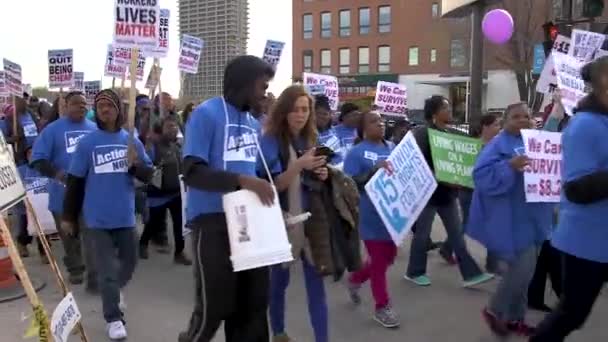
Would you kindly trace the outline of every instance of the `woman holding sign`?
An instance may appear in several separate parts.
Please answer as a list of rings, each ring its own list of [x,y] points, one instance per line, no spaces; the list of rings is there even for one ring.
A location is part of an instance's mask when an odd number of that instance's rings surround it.
[[[528,287],[533,276],[540,247],[548,235],[552,222],[553,205],[549,203],[527,203],[524,182],[524,169],[531,161],[525,154],[524,144],[520,131],[530,127],[530,114],[526,103],[518,103],[508,106],[504,116],[504,129],[484,147],[477,159],[473,172],[475,187],[469,215],[469,223],[466,233],[486,247],[488,251],[507,263],[507,267],[496,290],[482,314],[493,333],[500,336],[506,336],[512,333],[522,336],[529,336],[533,329],[525,323]]]
[[[397,248],[365,190],[365,185],[380,168],[385,168],[390,171],[389,165],[386,161],[391,152],[393,145],[384,139],[385,124],[378,113],[368,112],[362,117],[360,126],[357,131],[357,142],[346,156],[344,163],[344,171],[354,179],[360,191],[360,202],[359,207],[360,213],[359,230],[369,256],[365,266],[361,270],[351,274],[349,281],[349,291],[351,299],[356,305],[362,302],[358,292],[363,283],[369,280],[375,302],[375,309],[374,320],[386,328],[394,328],[400,325],[397,315],[392,309],[388,292],[386,275],[389,267],[393,263],[397,253]]]

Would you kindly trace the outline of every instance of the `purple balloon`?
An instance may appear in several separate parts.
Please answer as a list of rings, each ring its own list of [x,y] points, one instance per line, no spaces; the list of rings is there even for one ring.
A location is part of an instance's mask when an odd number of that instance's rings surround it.
[[[483,17],[482,28],[484,34],[487,39],[496,44],[504,44],[510,40],[514,31],[514,22],[510,13],[503,9],[495,9],[490,11]]]

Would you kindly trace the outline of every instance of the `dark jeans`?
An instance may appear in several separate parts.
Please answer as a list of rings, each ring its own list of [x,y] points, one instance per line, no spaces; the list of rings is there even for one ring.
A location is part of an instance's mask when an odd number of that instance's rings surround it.
[[[553,290],[558,297],[560,297],[562,292],[562,275],[561,256],[559,251],[552,246],[549,240],[548,240],[543,243],[537,262],[535,272],[528,290],[528,303],[535,305],[540,305],[544,304],[547,275],[550,279],[551,285]]]
[[[267,313],[269,298],[269,269],[265,267],[238,272],[234,272],[230,257],[230,248],[226,222],[224,213],[201,215],[191,222],[193,233],[192,241],[193,245],[195,285],[195,298],[194,309],[187,332],[180,334],[179,342],[211,342],[223,321],[224,327],[226,342],[269,342],[269,335],[267,317]]]
[[[416,229],[412,242],[409,262],[407,270],[408,277],[413,278],[426,274],[427,258],[427,249],[429,237],[432,230],[432,224],[437,213],[440,217],[445,228],[448,238],[448,242],[453,248],[457,258],[459,267],[462,277],[465,281],[481,274],[481,270],[468,251],[464,240],[464,236],[461,229],[461,221],[458,212],[456,201],[455,200],[444,206],[436,206],[429,204],[423,209],[416,222]]]
[[[153,207],[149,207],[149,219],[146,223],[140,240],[140,246],[147,247],[150,240],[159,235],[164,229],[166,232],[166,218],[167,210],[169,211],[172,219],[173,232],[175,248],[174,254],[178,255],[182,253],[184,249],[184,239],[182,235],[182,205],[180,196],[177,196],[161,206]]]
[[[86,268],[87,272],[87,282],[93,286],[96,284],[96,275],[94,257],[95,244],[90,240],[88,235],[89,229],[85,227],[82,217],[78,223],[80,227],[78,236],[71,236],[64,233],[61,228],[61,214],[53,213],[53,215],[57,229],[63,245],[65,254],[63,260],[65,266],[69,274],[75,276],[79,276],[83,274]]]
[[[119,228],[117,229],[89,229],[88,236],[95,245],[95,259],[98,276],[98,282],[101,293],[104,319],[108,322],[113,322],[123,319],[123,314],[119,307],[120,297],[120,289],[124,288],[131,278],[136,266],[137,258],[136,248],[137,250],[135,228]]]
[[[16,222],[18,231],[17,234],[17,240],[18,244],[25,246],[30,245],[33,241],[33,237],[29,235],[27,228],[28,224],[27,214],[15,214],[14,222]],[[36,238],[37,242],[37,247],[40,254],[44,255],[45,253],[39,238]]]
[[[553,312],[547,315],[537,328],[535,335],[529,339],[530,342],[563,342],[573,331],[581,328],[587,319],[600,292],[605,283],[608,282],[608,263],[601,263],[579,258],[562,252],[560,252],[562,256],[563,274],[563,292],[557,307]]]

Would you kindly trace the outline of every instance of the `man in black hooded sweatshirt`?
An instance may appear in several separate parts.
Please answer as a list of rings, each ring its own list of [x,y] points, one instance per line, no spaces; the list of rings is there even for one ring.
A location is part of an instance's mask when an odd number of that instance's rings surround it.
[[[255,193],[265,205],[273,204],[274,192],[269,182],[256,177],[257,141],[261,125],[249,113],[251,107],[263,99],[269,82],[274,76],[274,68],[256,56],[239,56],[228,63],[225,70],[223,96],[210,99],[197,107],[188,120],[183,150],[184,162],[184,182],[188,186],[187,199],[187,220],[193,231],[193,246],[196,300],[188,331],[180,334],[179,342],[207,342],[212,340],[220,324],[224,322],[226,342],[268,342],[267,308],[269,288],[269,273],[266,267],[234,273],[230,258],[230,249],[226,219],[222,204],[222,195],[244,188]]]

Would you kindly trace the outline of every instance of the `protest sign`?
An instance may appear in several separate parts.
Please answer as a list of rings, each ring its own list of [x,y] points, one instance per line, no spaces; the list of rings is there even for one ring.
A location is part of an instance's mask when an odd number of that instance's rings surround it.
[[[51,318],[51,332],[56,342],[66,342],[71,332],[79,321],[81,320],[82,316],[71,292],[69,292],[62,300],[55,309]]]
[[[147,57],[160,58],[166,58],[169,50],[169,28],[170,10],[166,9],[160,9],[160,19],[158,35],[157,44],[156,48],[148,48],[144,49],[144,53]]]
[[[120,64],[118,63],[118,59],[116,56],[116,50],[112,44],[109,43],[106,57],[106,61],[104,75],[108,77],[112,77],[121,78],[125,76],[126,69],[126,65]],[[128,57],[130,58],[130,49],[121,49],[121,53],[128,53]]]
[[[594,56],[594,59],[598,59],[603,57],[608,56],[608,52],[607,50],[599,49],[601,50],[597,50]]]
[[[63,50],[49,50],[48,53],[49,77],[49,88],[58,88],[71,87],[74,81],[73,68],[73,49],[65,49]]]
[[[6,86],[10,95],[21,96],[23,95],[22,74],[22,70],[20,65],[4,58],[3,63],[5,74],[6,82]]]
[[[428,129],[429,140],[436,179],[446,183],[459,185],[470,188],[474,187],[472,176],[472,172],[478,154],[482,145],[480,140],[455,134],[446,133],[432,129]]]
[[[310,96],[323,95],[325,94],[325,86],[320,84],[315,84],[317,85],[310,84],[312,85],[306,85],[304,86],[306,90],[309,94]]]
[[[572,30],[572,49],[567,53],[571,56],[581,61],[586,62],[591,61],[593,57],[597,50],[601,48],[603,44],[605,39],[605,35],[598,33],[576,29]]]
[[[84,72],[74,72],[74,81],[72,86],[70,89],[70,90],[75,91],[79,91],[84,92]]]
[[[2,70],[0,70],[0,97],[4,98],[5,97],[9,96],[9,91],[6,82],[6,76],[4,71]]]
[[[14,162],[12,150],[6,143],[2,134],[0,134],[0,212],[5,210],[11,207],[25,197],[26,192]]]
[[[132,48],[109,45],[114,47],[113,48],[114,65],[119,65],[127,67],[130,65],[131,59],[131,49]]]
[[[554,53],[558,53],[567,54],[570,49],[570,38],[560,35],[558,35],[553,46],[551,55],[547,59],[544,66],[537,84],[536,90],[547,95],[551,95],[557,87],[557,81],[556,74],[554,66],[554,62],[552,56]]]
[[[153,49],[157,47],[160,18],[160,10],[159,1],[155,0],[146,0],[142,1],[128,0],[115,0],[114,13],[115,22],[114,27],[114,46],[137,47],[141,49],[146,48]]]
[[[546,59],[545,52],[543,44],[538,44],[534,45],[534,56],[533,54],[534,62],[532,72],[533,74],[538,75],[541,73]]]
[[[325,94],[329,99],[331,110],[338,110],[339,96],[338,81],[335,76],[319,74],[305,72],[303,75],[303,84],[306,86],[315,86],[320,85],[324,86]]]
[[[376,91],[374,103],[382,114],[392,115],[405,116],[407,112],[407,93],[406,86],[402,84],[388,82],[382,81],[378,81]]]
[[[84,82],[85,96],[88,104],[91,105],[95,102],[94,101],[95,97],[97,94],[101,89],[101,81],[86,81],[88,82]]]
[[[199,65],[200,56],[204,45],[204,41],[199,38],[185,34],[183,34],[180,49],[180,55],[178,65],[178,69],[183,72],[192,74],[197,73]]]
[[[365,187],[367,193],[394,242],[398,246],[402,243],[406,236],[437,187],[437,183],[420,150],[411,131],[403,139],[387,159],[394,169],[390,175],[386,170],[382,169],[375,173]]]
[[[155,65],[153,65],[147,78],[145,86],[146,89],[154,89],[158,86],[162,71],[162,67]]]
[[[265,61],[271,65],[276,69],[276,68],[279,63],[280,59],[285,43],[283,42],[271,40],[267,40],[266,45],[264,50],[263,59]]]
[[[526,198],[526,202],[547,202],[556,203],[560,202],[562,149],[561,140],[561,133],[538,130],[521,130],[521,134],[524,141],[525,151],[526,156],[531,159],[531,164],[525,169],[524,176],[524,183]]]
[[[573,110],[581,99],[587,94],[586,83],[581,79],[580,70],[586,62],[581,61],[573,56],[557,53],[553,53],[553,58],[557,75],[557,82],[560,90],[561,100],[565,110],[568,115],[573,115]]]
[[[145,62],[146,64],[146,58],[142,50],[139,50],[138,53],[137,65],[136,74],[136,79],[139,81],[143,80],[144,74]],[[127,69],[129,72],[127,78],[131,78],[129,69]]]

